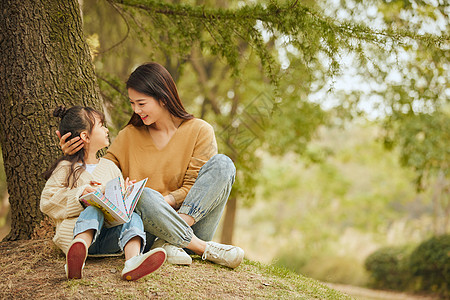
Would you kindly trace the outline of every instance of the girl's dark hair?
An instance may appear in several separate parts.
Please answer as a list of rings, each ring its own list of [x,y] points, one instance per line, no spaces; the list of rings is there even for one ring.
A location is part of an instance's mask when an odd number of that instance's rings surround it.
[[[126,84],[127,89],[131,88],[140,93],[153,97],[160,103],[162,102],[171,114],[176,117],[186,120],[194,118],[194,116],[186,111],[179,97],[177,89],[172,77],[168,71],[161,65],[155,62],[151,62],[142,65],[132,72],[127,81]],[[134,112],[128,123],[137,127],[145,125],[144,124],[140,117]]]
[[[95,117],[99,118],[102,123],[104,123],[104,114],[90,107],[74,106],[68,109],[62,105],[53,110],[53,116],[61,118],[59,129],[61,136],[69,132],[72,134],[67,138],[66,142],[76,137],[80,136],[81,132],[86,131],[90,134],[95,124]],[[48,180],[59,163],[64,160],[68,161],[71,163],[69,172],[64,185],[71,188],[75,187],[77,181],[85,167],[85,152],[83,148],[71,155],[65,155],[59,158],[47,171],[43,173],[44,178]],[[77,164],[81,161],[81,165]]]

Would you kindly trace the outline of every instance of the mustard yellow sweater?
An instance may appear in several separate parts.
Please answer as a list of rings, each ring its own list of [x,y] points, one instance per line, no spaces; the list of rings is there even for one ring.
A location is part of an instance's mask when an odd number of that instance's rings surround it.
[[[69,161],[64,161],[60,162],[46,183],[41,195],[40,207],[41,211],[50,217],[55,222],[56,230],[53,240],[58,247],[65,253],[67,253],[68,247],[73,238],[73,231],[77,218],[84,209],[79,200],[79,197],[92,180],[102,183],[101,189],[104,190],[104,186],[108,181],[122,175],[120,171],[114,163],[106,159],[100,159],[92,174],[86,171],[82,172],[74,188],[70,188],[64,186],[70,166]]]
[[[123,176],[132,179],[141,180],[148,177],[146,186],[158,191],[164,196],[171,194],[179,207],[197,178],[200,169],[213,155],[217,154],[217,145],[213,128],[210,124],[200,119],[192,119],[183,121],[166,146],[160,150],[155,146],[146,126],[138,127],[129,125],[122,129],[112,143],[104,157],[112,161],[121,169]]]

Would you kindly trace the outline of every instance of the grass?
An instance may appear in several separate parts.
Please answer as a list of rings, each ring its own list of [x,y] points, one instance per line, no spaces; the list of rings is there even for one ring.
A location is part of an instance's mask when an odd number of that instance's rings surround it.
[[[150,299],[266,299],[351,299],[350,297],[315,280],[294,273],[283,268],[261,264],[253,261],[245,260],[242,265],[233,270],[207,262],[203,261],[197,256],[193,256],[193,264],[189,266],[174,266],[166,263],[157,271],[135,282],[129,282],[121,280],[120,276],[123,265],[123,258],[88,258],[82,280],[66,280],[63,266],[65,262],[64,256],[55,249],[51,240],[46,239],[9,242],[0,242],[0,298],[15,299],[27,298],[40,299]]]

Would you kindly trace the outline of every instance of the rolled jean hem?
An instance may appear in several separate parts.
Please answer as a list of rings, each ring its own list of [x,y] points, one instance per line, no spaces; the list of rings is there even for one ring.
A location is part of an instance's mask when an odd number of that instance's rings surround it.
[[[143,253],[146,243],[146,237],[145,232],[144,232],[139,229],[135,227],[133,227],[124,231],[123,231],[119,239],[118,243],[121,250],[124,251],[124,248],[127,243],[133,238],[137,236],[141,238],[141,246],[140,253]]]
[[[178,214],[184,214],[192,217],[193,218],[195,223],[199,221],[204,215],[204,213],[200,210],[192,205],[185,205],[183,204],[178,211]]]
[[[186,230],[186,234],[181,240],[179,243],[174,243],[175,246],[182,248],[186,248],[190,243],[194,234],[192,228],[190,227],[189,226]]]
[[[75,225],[73,232],[73,236],[74,238],[78,235],[91,229],[95,231],[93,238],[92,244],[95,242],[100,233],[98,220],[92,219],[82,219],[81,221],[79,218]]]

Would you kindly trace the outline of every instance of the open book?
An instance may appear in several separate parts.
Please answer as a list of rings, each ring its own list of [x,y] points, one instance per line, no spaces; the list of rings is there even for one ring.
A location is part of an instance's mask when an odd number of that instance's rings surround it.
[[[148,179],[146,178],[131,185],[126,190],[123,181],[119,176],[109,181],[106,185],[104,195],[99,188],[94,192],[87,194],[80,198],[81,202],[88,206],[90,205],[98,207],[103,211],[105,218],[105,227],[113,227],[128,222]]]

